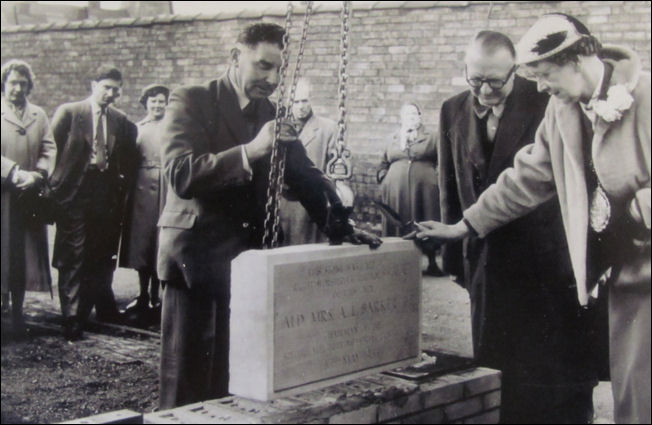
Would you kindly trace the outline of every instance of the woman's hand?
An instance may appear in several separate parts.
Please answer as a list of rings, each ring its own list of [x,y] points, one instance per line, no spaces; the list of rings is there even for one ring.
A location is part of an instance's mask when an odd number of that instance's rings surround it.
[[[33,186],[41,177],[37,172],[31,172],[23,170],[18,170],[16,176],[16,182],[15,187],[20,190],[26,190]]]
[[[471,231],[465,223],[461,221],[453,225],[449,225],[434,221],[423,221],[425,222],[415,223],[416,230],[405,236],[404,239],[417,239],[421,241],[424,241],[428,239],[433,239],[437,241],[446,242],[459,240],[471,235]]]

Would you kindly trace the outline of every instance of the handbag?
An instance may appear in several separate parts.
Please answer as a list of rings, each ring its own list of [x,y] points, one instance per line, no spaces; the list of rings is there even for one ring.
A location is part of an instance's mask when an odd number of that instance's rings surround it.
[[[36,185],[24,191],[17,192],[16,198],[19,210],[28,223],[45,225],[55,223],[57,207],[53,195],[53,193],[46,181],[45,182],[39,185]]]

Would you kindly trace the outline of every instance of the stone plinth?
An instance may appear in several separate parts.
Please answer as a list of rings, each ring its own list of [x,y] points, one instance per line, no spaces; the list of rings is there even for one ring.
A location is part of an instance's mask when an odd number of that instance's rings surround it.
[[[343,423],[462,423],[466,424],[485,423],[498,423],[500,411],[501,393],[501,375],[499,371],[485,368],[471,368],[416,382],[379,373],[297,395],[279,398],[272,401],[262,402],[234,396],[144,415],[144,423]]]
[[[366,246],[329,246],[324,244],[304,245],[268,250],[251,250],[240,255],[232,263],[231,291],[230,392],[241,396],[263,400],[304,392],[367,374],[408,364],[416,360],[420,352],[421,282],[420,261],[421,255],[412,242],[390,237],[378,250],[371,250]]]

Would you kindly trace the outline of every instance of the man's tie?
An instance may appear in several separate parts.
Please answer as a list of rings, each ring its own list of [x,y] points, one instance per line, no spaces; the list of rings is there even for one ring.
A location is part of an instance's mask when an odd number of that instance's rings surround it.
[[[249,140],[252,140],[256,135],[256,130],[257,118],[256,113],[257,109],[256,106],[255,101],[251,100],[249,102],[242,111],[243,116],[246,124]]]
[[[102,109],[99,114],[96,131],[95,142],[95,148],[96,164],[97,168],[101,171],[105,171],[107,168],[107,161],[108,155],[107,146],[104,133],[104,129],[103,118],[106,110]]]
[[[475,103],[474,106],[474,111],[479,119],[484,119],[486,116],[487,132],[488,141],[493,142],[495,138],[500,119],[504,112],[505,104],[500,104],[493,107],[489,107]]]
[[[492,142],[494,141],[496,135],[500,117],[495,114],[493,109],[488,111],[487,122],[487,136],[489,141]]]

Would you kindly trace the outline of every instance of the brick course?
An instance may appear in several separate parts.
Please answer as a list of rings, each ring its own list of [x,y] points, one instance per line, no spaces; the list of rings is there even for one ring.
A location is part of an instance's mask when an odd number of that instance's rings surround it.
[[[418,101],[423,108],[425,125],[434,131],[437,127],[440,106],[443,100],[466,88],[462,76],[464,49],[470,37],[482,27],[502,31],[517,41],[540,14],[555,11],[570,13],[582,20],[603,43],[615,43],[633,48],[640,56],[645,69],[650,70],[650,3],[617,1],[589,2],[572,1],[564,2],[448,2],[381,2],[356,6],[351,23],[348,101],[349,110],[348,143],[353,154],[354,176],[351,183],[360,198],[356,214],[359,220],[378,222],[377,212],[363,199],[379,196],[375,181],[375,170],[388,134],[397,129],[399,105],[407,101]],[[153,82],[161,82],[174,87],[184,84],[196,84],[220,75],[227,67],[229,50],[240,28],[256,20],[283,23],[282,8],[270,4],[268,11],[193,17],[175,16],[48,24],[38,26],[6,27],[2,29],[1,58],[3,63],[12,58],[22,58],[32,65],[38,80],[31,101],[42,106],[51,116],[58,104],[86,97],[88,93],[87,73],[101,62],[112,62],[124,71],[125,86],[118,106],[136,121],[145,114],[137,102],[141,88]],[[317,114],[337,118],[337,73],[340,20],[336,4],[320,4],[312,18],[304,59],[303,71],[314,83],[313,104]],[[302,11],[298,10],[292,35],[293,48],[296,52]]]

